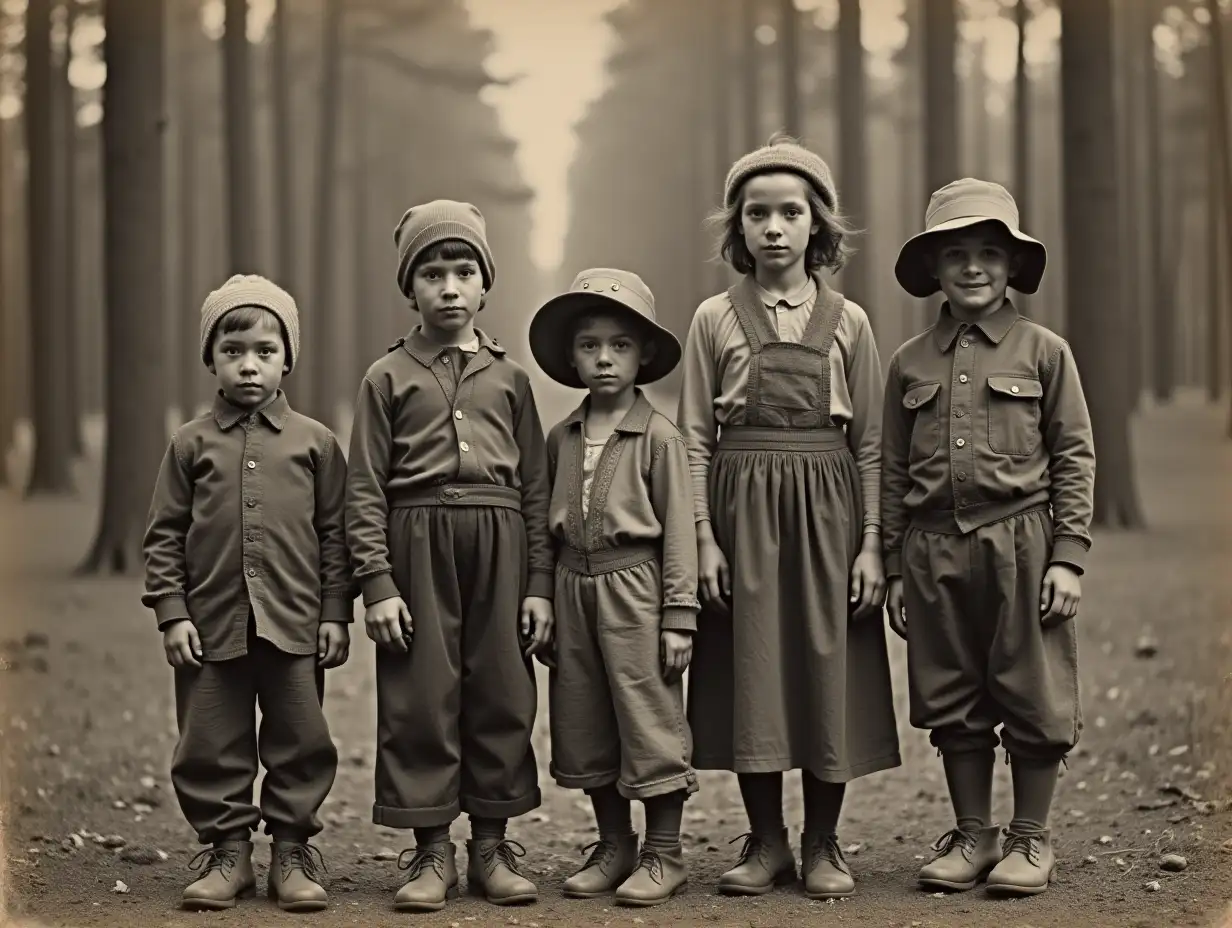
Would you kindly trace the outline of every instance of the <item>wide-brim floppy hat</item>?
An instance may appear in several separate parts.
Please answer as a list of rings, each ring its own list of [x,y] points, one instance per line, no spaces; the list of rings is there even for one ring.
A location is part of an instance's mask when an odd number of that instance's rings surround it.
[[[571,362],[573,323],[579,316],[593,312],[612,311],[638,316],[638,324],[655,347],[652,356],[640,367],[635,383],[644,384],[660,380],[672,371],[680,361],[682,350],[676,335],[657,322],[653,293],[639,276],[629,271],[612,268],[591,268],[578,273],[568,291],[551,298],[536,313],[529,327],[529,344],[536,363],[552,379],[566,386],[585,389],[585,385]]]
[[[895,275],[901,286],[914,297],[925,298],[939,291],[941,286],[934,274],[932,251],[935,241],[941,234],[989,222],[1000,223],[1016,242],[1019,259],[1017,271],[1008,279],[1009,286],[1022,293],[1031,294],[1038,290],[1047,263],[1047,254],[1044,244],[1019,230],[1019,210],[1012,195],[1002,185],[972,178],[962,178],[940,188],[932,194],[926,213],[925,230],[909,239],[901,248],[895,267]]]

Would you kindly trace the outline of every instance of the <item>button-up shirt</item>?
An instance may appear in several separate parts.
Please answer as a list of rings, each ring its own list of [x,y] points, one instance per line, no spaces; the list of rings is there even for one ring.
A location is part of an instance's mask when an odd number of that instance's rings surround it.
[[[454,374],[457,354],[428,339],[418,327],[369,368],[359,391],[351,439],[347,496],[347,532],[358,582],[366,605],[400,595],[392,577],[388,543],[388,512],[404,498],[450,484],[473,484],[506,487],[519,491],[528,547],[527,596],[553,596],[553,562],[547,516],[550,488],[545,440],[528,374],[499,344],[480,331],[477,349],[457,379]]]
[[[319,624],[324,621],[352,622],[353,590],[345,534],[346,462],[333,434],[323,424],[293,411],[280,390],[266,406],[255,412],[233,405],[219,393],[211,411],[177,428],[160,467],[144,541],[146,576],[143,604],[153,609],[160,629],[177,620],[191,619],[200,634],[204,660],[223,660],[246,654],[250,610],[258,635],[290,655],[315,654]]]
[[[635,403],[606,442],[594,475],[588,514],[582,515],[584,426],[588,400],[549,432],[548,449],[553,485],[549,524],[556,541],[586,555],[636,544],[660,546],[662,589],[661,629],[694,630],[700,605],[697,597],[698,575],[696,537],[688,458],[683,439],[675,425],[655,409],[639,389]]]
[[[1089,547],[1096,462],[1091,422],[1075,362],[1068,344],[1057,334],[1021,316],[1008,301],[992,315],[970,324],[958,321],[944,305],[937,324],[899,347],[889,366],[883,416],[882,493],[883,542],[888,576],[901,575],[901,549],[906,528],[912,520],[936,530],[964,533],[1034,507],[1050,505],[1055,526],[1051,561],[1082,570]]]

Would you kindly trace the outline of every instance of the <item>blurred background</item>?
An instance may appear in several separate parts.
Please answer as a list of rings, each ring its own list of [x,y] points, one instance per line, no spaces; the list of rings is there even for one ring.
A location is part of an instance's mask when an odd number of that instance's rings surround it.
[[[835,284],[870,313],[883,358],[929,322],[937,306],[908,299],[891,271],[899,244],[920,227],[930,190],[965,174],[1001,181],[1018,197],[1024,228],[1050,248],[1044,286],[1020,308],[1070,338],[1082,369],[1100,446],[1099,524],[1134,527],[1143,523],[1129,431],[1142,409],[1226,401],[1232,381],[1227,265],[1229,184],[1227,17],[1219,0],[280,0],[0,0],[0,480],[17,496],[89,495],[99,517],[83,568],[136,573],[148,497],[169,430],[211,400],[211,381],[198,356],[199,304],[230,273],[262,272],[290,289],[304,313],[304,358],[286,384],[293,406],[348,435],[350,403],[365,368],[416,321],[395,288],[392,228],[406,206],[438,196],[470,200],[484,211],[498,267],[496,288],[479,322],[532,370],[546,428],[579,399],[537,375],[524,341],[535,308],[586,265],[619,265],[639,272],[656,292],[661,319],[683,339],[696,304],[729,283],[704,226],[732,160],[783,128],[819,151],[835,169],[842,208],[861,230],[858,255]],[[672,413],[677,376],[655,387],[654,400]]]

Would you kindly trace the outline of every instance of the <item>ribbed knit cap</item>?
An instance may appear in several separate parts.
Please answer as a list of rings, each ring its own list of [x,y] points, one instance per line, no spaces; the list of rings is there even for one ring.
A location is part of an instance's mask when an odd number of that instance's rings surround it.
[[[478,254],[485,290],[492,290],[495,273],[494,259],[486,238],[486,221],[478,208],[469,203],[444,199],[438,199],[425,204],[414,206],[406,211],[395,228],[393,236],[399,255],[397,278],[400,290],[408,297],[412,296],[411,275],[420,255],[432,246],[447,240],[459,240],[471,246]]]
[[[765,146],[743,156],[734,163],[727,176],[724,193],[724,206],[732,206],[743,183],[754,175],[778,171],[788,171],[801,176],[810,183],[830,210],[837,210],[838,198],[831,171],[822,158],[808,149],[789,139],[775,139]]]
[[[224,315],[234,309],[246,306],[253,306],[266,309],[279,319],[286,333],[288,358],[287,363],[288,370],[292,369],[299,355],[300,339],[300,325],[297,304],[288,292],[263,276],[236,274],[207,296],[201,309],[201,353],[203,361],[208,367],[211,362],[211,347],[215,329]]]

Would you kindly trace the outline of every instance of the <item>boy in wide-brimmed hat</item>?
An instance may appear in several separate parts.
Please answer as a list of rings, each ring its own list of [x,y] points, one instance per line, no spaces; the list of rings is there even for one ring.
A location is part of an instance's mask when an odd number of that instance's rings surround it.
[[[689,663],[698,608],[696,540],[688,460],[682,437],[672,422],[656,411],[637,386],[666,377],[680,360],[681,348],[674,335],[656,322],[652,292],[637,275],[620,269],[598,268],[580,272],[567,292],[545,303],[531,323],[529,341],[536,362],[554,381],[590,391],[579,407],[549,432],[548,445],[553,484],[549,523],[557,548],[555,598],[558,631],[550,694],[553,777],[560,786],[586,790],[593,802],[600,837],[587,863],[563,885],[564,895],[586,899],[612,893],[620,905],[654,905],[670,899],[687,881],[679,835],[684,802],[698,787],[691,761],[691,738],[683,707],[681,676]],[[630,820],[630,799],[646,804],[646,835],[640,851]]]
[[[919,873],[925,887],[966,891],[985,878],[989,892],[1025,896],[1047,890],[1055,865],[1047,821],[1060,763],[1081,731],[1074,625],[1092,518],[1095,457],[1090,419],[1072,352],[1062,337],[1020,315],[1006,296],[1007,287],[1035,293],[1046,266],[1045,247],[1018,229],[1018,210],[1011,195],[998,185],[966,177],[937,190],[929,202],[925,231],[903,245],[895,269],[899,283],[920,299],[942,290],[946,298],[936,324],[898,349],[890,363],[883,418],[882,525],[889,590],[887,603],[891,627],[907,641],[911,722],[928,731],[942,756],[957,825],[934,845],[938,854]],[[990,818],[994,749],[1000,741],[1012,765],[1015,810],[1003,845]]]

